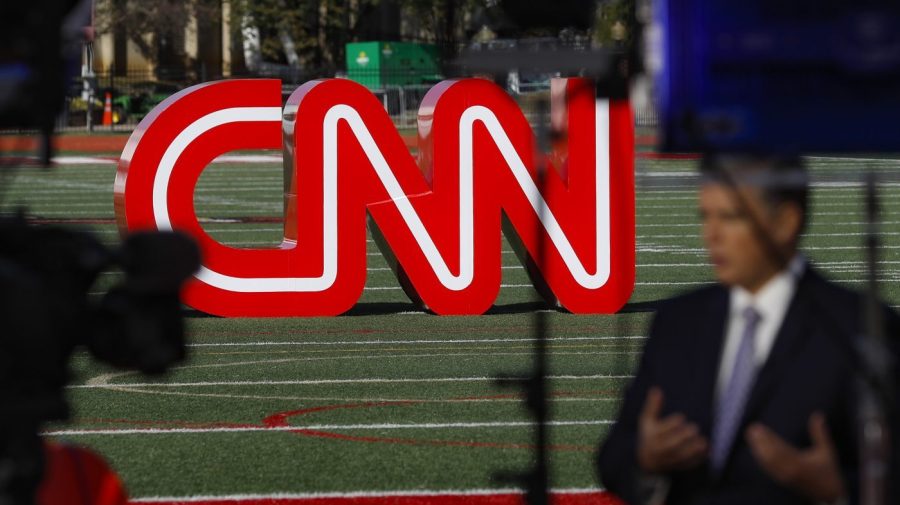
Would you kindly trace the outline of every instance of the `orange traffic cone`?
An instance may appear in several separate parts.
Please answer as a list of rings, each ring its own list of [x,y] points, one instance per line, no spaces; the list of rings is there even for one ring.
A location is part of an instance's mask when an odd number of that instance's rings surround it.
[[[102,126],[112,126],[112,114],[111,93],[106,91],[105,97],[105,101],[102,120]]]

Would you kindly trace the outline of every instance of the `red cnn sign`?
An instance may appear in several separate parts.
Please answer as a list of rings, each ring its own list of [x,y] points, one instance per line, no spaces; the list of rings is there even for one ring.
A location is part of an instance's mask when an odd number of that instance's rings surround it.
[[[409,298],[438,314],[481,314],[493,305],[501,284],[501,224],[541,294],[574,313],[613,313],[622,307],[634,289],[635,257],[633,122],[628,102],[596,100],[591,82],[574,78],[553,83],[559,97],[551,114],[554,124],[567,132],[567,142],[537,160],[534,134],[516,103],[498,86],[481,79],[446,80],[430,90],[419,107],[419,155],[413,158],[380,102],[365,87],[347,80],[333,79],[306,83],[293,93],[282,111],[279,80],[232,80],[202,84],[181,91],[160,104],[134,131],[120,160],[115,183],[115,208],[120,231],[177,229],[195,236],[203,254],[203,266],[183,291],[183,302],[201,311],[222,316],[319,316],[340,314],[351,308],[362,294],[366,277],[366,218]],[[219,155],[240,149],[284,149],[284,238],[280,246],[266,249],[238,249],[214,241],[200,225],[194,211],[193,192],[202,170]],[[551,167],[539,182],[536,160]]]

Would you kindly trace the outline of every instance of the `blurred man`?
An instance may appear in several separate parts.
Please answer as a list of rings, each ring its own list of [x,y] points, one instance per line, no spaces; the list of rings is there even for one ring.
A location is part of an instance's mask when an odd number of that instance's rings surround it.
[[[737,156],[705,160],[699,202],[704,240],[718,283],[665,302],[654,319],[637,375],[627,391],[617,420],[599,453],[599,473],[606,488],[630,503],[705,504],[783,504],[840,503],[857,495],[856,388],[852,342],[859,333],[860,297],[822,278],[798,251],[798,241],[807,219],[808,177],[799,160]],[[887,325],[890,337],[897,336],[898,318],[891,312]]]

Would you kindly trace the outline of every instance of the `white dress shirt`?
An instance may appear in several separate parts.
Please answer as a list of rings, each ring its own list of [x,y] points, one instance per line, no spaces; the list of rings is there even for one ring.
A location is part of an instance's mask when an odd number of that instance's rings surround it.
[[[730,306],[726,326],[725,339],[721,356],[716,388],[717,396],[726,389],[730,380],[745,323],[743,313],[748,306],[752,306],[760,315],[761,319],[756,328],[754,356],[757,371],[762,367],[770,353],[796,289],[797,283],[804,270],[806,262],[802,255],[797,254],[789,263],[786,268],[767,282],[757,293],[753,294],[743,288],[736,286],[730,289]]]

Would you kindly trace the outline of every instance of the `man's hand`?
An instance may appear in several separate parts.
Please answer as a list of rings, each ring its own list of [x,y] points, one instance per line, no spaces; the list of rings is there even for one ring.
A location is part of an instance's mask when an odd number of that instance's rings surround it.
[[[663,393],[659,388],[653,387],[649,391],[639,419],[637,450],[637,461],[642,470],[649,473],[663,473],[668,471],[689,469],[699,464],[707,457],[708,443],[700,434],[696,425],[688,422],[682,414],[673,414],[661,419],[660,414],[663,404]]]
[[[746,439],[756,459],[763,469],[775,480],[815,500],[831,504],[846,495],[833,444],[828,432],[824,416],[820,413],[814,413],[809,420],[809,431],[812,442],[811,448],[801,450],[793,447],[764,425],[757,423],[750,426],[746,432]]]

